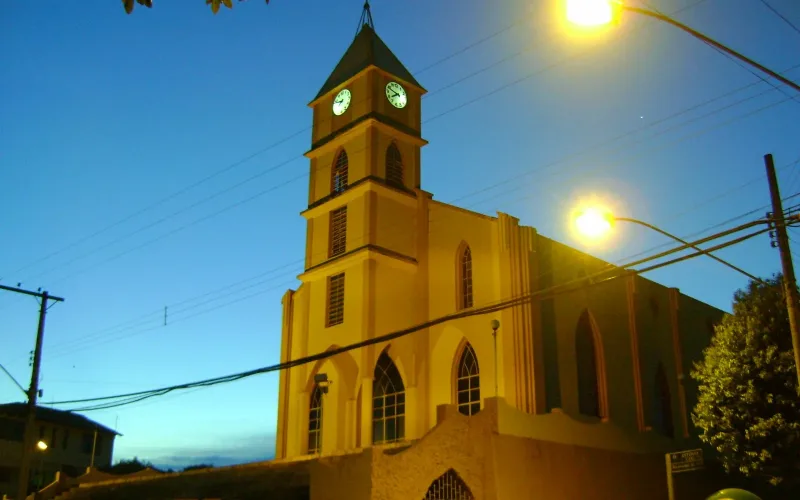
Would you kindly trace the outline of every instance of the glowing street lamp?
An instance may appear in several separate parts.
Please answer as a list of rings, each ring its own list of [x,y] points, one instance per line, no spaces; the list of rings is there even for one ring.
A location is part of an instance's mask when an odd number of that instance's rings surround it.
[[[579,234],[591,240],[595,240],[604,237],[610,233],[613,227],[614,218],[612,214],[608,211],[598,207],[591,207],[583,210],[576,217],[574,223]]]
[[[37,442],[37,445],[36,445],[39,450],[43,451],[47,450],[48,446],[47,443],[41,440]]]
[[[666,15],[648,9],[626,5],[620,0],[565,0],[565,15],[568,22],[586,28],[598,27],[609,24],[617,18],[621,11],[631,12],[653,18],[676,27],[698,39],[740,60],[772,77],[799,92],[800,92],[800,85],[784,77],[734,50]]]
[[[755,281],[761,281],[761,279],[689,242],[654,225],[637,219],[624,217],[616,217],[607,209],[600,207],[592,206],[580,210],[576,215],[573,222],[578,234],[590,241],[597,241],[607,236],[611,233],[615,222],[627,222],[643,226],[686,246],[698,251]]]
[[[603,0],[567,0],[566,5],[566,17],[568,21],[579,26],[589,27],[600,26],[608,24],[614,19],[614,6],[611,1]]]

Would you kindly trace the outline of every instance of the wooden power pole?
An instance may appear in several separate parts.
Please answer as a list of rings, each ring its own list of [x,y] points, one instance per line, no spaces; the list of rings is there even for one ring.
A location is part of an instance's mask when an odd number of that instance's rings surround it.
[[[39,319],[33,361],[31,381],[28,391],[28,397],[25,427],[23,439],[16,500],[22,500],[26,499],[29,482],[30,457],[34,447],[33,439],[35,427],[36,408],[39,389],[39,377],[42,347],[46,314],[50,301],[59,302],[64,300],[63,298],[50,296],[47,291],[42,292],[26,290],[0,285],[0,289],[37,297],[41,299]]]
[[[782,265],[784,292],[786,300],[798,382],[800,385],[800,303],[788,236],[778,182],[772,155],[767,153],[764,157],[768,180],[772,206],[772,219],[774,223],[778,248]]]

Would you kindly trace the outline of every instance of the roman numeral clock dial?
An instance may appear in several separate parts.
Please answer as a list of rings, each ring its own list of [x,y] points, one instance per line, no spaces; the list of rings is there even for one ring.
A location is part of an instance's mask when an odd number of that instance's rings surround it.
[[[407,103],[407,95],[405,90],[399,83],[395,82],[391,82],[386,85],[386,96],[389,102],[395,107],[400,109],[405,107]]]
[[[350,104],[351,100],[351,92],[347,89],[342,89],[336,96],[334,100],[332,109],[334,114],[338,116],[342,115],[348,108]]]

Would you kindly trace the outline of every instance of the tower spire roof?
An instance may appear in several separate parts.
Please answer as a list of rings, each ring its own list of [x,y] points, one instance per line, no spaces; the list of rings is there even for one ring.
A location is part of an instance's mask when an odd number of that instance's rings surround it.
[[[422,87],[377,34],[374,29],[374,25],[368,0],[364,6],[359,24],[359,30],[351,44],[316,96],[314,101],[369,66],[375,66],[407,82],[420,88]]]

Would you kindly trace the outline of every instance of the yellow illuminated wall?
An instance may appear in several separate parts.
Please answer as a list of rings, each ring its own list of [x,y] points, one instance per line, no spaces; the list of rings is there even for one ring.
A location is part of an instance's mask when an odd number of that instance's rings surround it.
[[[591,275],[609,265],[539,234],[531,227],[520,226],[517,218],[501,213],[494,218],[432,200],[432,195],[420,189],[420,148],[427,143],[420,136],[422,88],[369,64],[311,103],[314,118],[310,159],[309,208],[302,214],[307,224],[306,267],[297,290],[287,292],[283,298],[282,361],[298,359],[393,332],[459,311],[463,270],[460,260],[468,246],[471,257],[473,309]],[[708,341],[708,324],[720,319],[722,312],[643,278],[629,277],[584,287],[577,292],[542,298],[493,313],[455,319],[391,341],[357,349],[281,372],[276,459],[308,455],[309,408],[315,375],[324,373],[330,382],[322,403],[321,455],[339,454],[373,445],[373,378],[380,353],[387,352],[402,379],[405,417],[403,441],[418,439],[436,425],[436,406],[457,403],[458,362],[468,343],[478,359],[480,401],[499,395],[513,408],[535,416],[559,410],[588,422],[610,422],[633,433],[663,429],[664,403],[657,390],[666,388],[675,440],[689,439],[688,417],[695,391],[688,384],[688,370]],[[598,409],[595,417],[580,417],[579,370],[578,325],[591,326],[583,338],[594,342],[594,364]],[[327,327],[329,301],[328,278],[339,273],[345,274],[343,323]],[[331,258],[331,210],[347,206],[346,251]],[[403,166],[403,187],[386,182],[386,150],[392,142],[400,150]],[[339,193],[332,193],[332,171],[342,150],[348,157],[348,188]],[[389,105],[384,88],[389,81],[399,81],[407,91],[408,103],[402,110]],[[339,117],[332,113],[333,98],[345,87],[353,93],[349,109]],[[493,318],[501,321],[497,337],[497,371],[490,322]],[[659,365],[664,383],[656,384]]]

